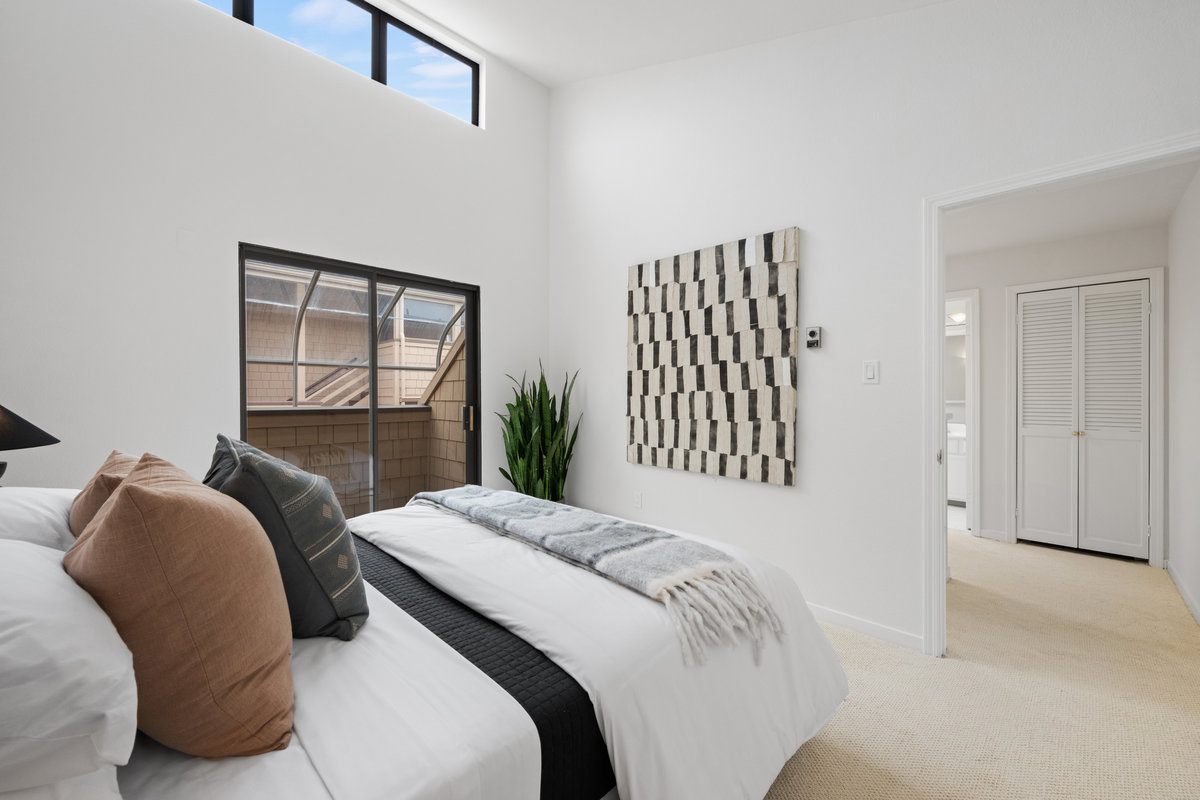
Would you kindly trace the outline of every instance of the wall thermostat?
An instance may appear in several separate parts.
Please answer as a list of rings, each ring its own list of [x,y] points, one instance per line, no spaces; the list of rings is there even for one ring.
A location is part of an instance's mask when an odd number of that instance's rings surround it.
[[[810,327],[806,328],[805,343],[807,348],[811,349],[821,347],[822,328],[818,326],[816,327]]]

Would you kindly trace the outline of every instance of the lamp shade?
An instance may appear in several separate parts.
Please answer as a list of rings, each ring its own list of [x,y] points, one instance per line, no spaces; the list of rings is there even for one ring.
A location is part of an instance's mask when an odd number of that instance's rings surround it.
[[[22,449],[43,446],[58,443],[58,439],[42,430],[6,408],[0,405],[0,451]]]

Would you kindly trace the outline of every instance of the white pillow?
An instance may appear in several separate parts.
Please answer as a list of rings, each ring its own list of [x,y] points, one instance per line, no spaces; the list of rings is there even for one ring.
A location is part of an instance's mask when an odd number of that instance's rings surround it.
[[[131,655],[106,614],[63,570],[61,551],[26,542],[0,539],[0,710],[0,792],[43,786],[97,771],[105,766],[126,764],[133,747],[137,721],[137,694]]]
[[[65,551],[74,545],[75,539],[69,528],[68,521],[70,508],[79,490],[15,487],[0,488],[0,539],[25,541]]]

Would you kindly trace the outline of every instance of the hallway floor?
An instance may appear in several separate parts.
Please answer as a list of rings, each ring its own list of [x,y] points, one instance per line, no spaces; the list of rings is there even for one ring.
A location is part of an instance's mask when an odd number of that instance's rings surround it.
[[[952,579],[948,585],[948,656],[937,659],[836,627],[823,626],[846,666],[852,692],[832,721],[789,761],[768,796],[768,800],[851,799],[922,800],[972,798],[1003,800],[1193,800],[1200,797],[1200,630],[1165,571],[1141,563],[1025,544],[1005,544],[951,530],[949,540]]]

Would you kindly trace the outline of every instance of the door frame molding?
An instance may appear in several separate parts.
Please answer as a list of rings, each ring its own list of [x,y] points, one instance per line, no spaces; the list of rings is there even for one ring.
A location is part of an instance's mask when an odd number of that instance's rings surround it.
[[[968,317],[964,325],[967,339],[968,367],[966,379],[965,409],[967,424],[967,443],[971,473],[971,497],[967,506],[967,516],[971,534],[975,536],[981,536],[981,519],[980,506],[981,488],[979,439],[981,383],[980,355],[981,351],[980,289],[950,291],[944,294],[946,300],[966,300]]]
[[[944,305],[946,265],[944,242],[945,215],[955,209],[1069,182],[1084,182],[1181,163],[1200,157],[1200,129],[1185,134],[968,187],[923,198],[923,238],[922,303],[924,351],[922,421],[921,473],[924,505],[922,517],[923,535],[923,653],[939,657],[946,652],[946,598],[947,558],[945,472],[936,455],[944,446]]]
[[[1151,308],[1150,318],[1149,393],[1149,442],[1150,452],[1148,501],[1151,531],[1149,551],[1149,565],[1161,568],[1164,564],[1165,485],[1166,467],[1165,438],[1165,394],[1166,388],[1164,351],[1165,335],[1165,267],[1155,267],[1146,269],[1109,273],[1006,287],[1006,323],[1005,422],[1006,452],[1005,475],[1005,542],[1017,542],[1016,513],[1017,481],[1017,295],[1023,293],[1148,279]]]

